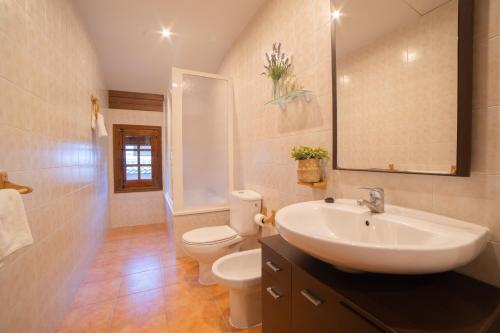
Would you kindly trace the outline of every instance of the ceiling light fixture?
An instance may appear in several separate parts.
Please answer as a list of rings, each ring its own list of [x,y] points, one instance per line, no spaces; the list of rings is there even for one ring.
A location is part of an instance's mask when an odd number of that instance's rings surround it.
[[[335,20],[341,19],[339,18],[342,16],[342,12],[339,10],[335,10],[331,13],[331,17]]]
[[[172,36],[172,32],[169,29],[163,28],[160,33],[161,34],[163,38],[170,38]]]

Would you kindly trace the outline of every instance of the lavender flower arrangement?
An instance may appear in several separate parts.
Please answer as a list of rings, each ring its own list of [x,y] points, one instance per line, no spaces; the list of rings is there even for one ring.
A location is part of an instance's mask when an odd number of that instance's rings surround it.
[[[262,74],[272,79],[273,83],[273,97],[276,98],[277,97],[279,84],[281,79],[285,78],[289,72],[292,66],[290,58],[286,56],[286,54],[281,52],[281,43],[273,43],[272,51],[271,54],[266,53],[266,57],[268,64],[264,66],[265,70]]]

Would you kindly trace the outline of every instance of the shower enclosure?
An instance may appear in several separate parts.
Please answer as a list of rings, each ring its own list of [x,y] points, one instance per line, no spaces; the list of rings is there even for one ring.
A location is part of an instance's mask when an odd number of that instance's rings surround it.
[[[181,69],[173,67],[172,74],[172,81],[171,102],[167,110],[166,120],[167,124],[167,180],[166,199],[171,211],[175,215],[182,215],[227,210],[228,206],[229,194],[233,187],[233,140],[232,87],[231,82],[228,78],[217,75]]]

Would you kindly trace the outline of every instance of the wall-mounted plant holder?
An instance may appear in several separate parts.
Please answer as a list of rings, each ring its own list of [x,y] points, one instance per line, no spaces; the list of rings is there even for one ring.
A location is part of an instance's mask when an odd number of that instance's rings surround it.
[[[294,100],[298,98],[303,98],[303,100],[307,103],[311,102],[312,92],[308,90],[295,90],[278,97],[270,101],[265,104],[266,105],[274,104],[279,106],[282,111],[286,110],[288,104],[292,102]]]

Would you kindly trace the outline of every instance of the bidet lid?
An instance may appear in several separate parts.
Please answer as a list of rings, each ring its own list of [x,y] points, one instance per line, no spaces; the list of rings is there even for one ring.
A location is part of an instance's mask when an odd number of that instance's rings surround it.
[[[192,230],[183,234],[182,238],[185,243],[198,244],[211,244],[220,242],[235,238],[237,234],[233,229],[226,225],[220,226],[205,227]]]

